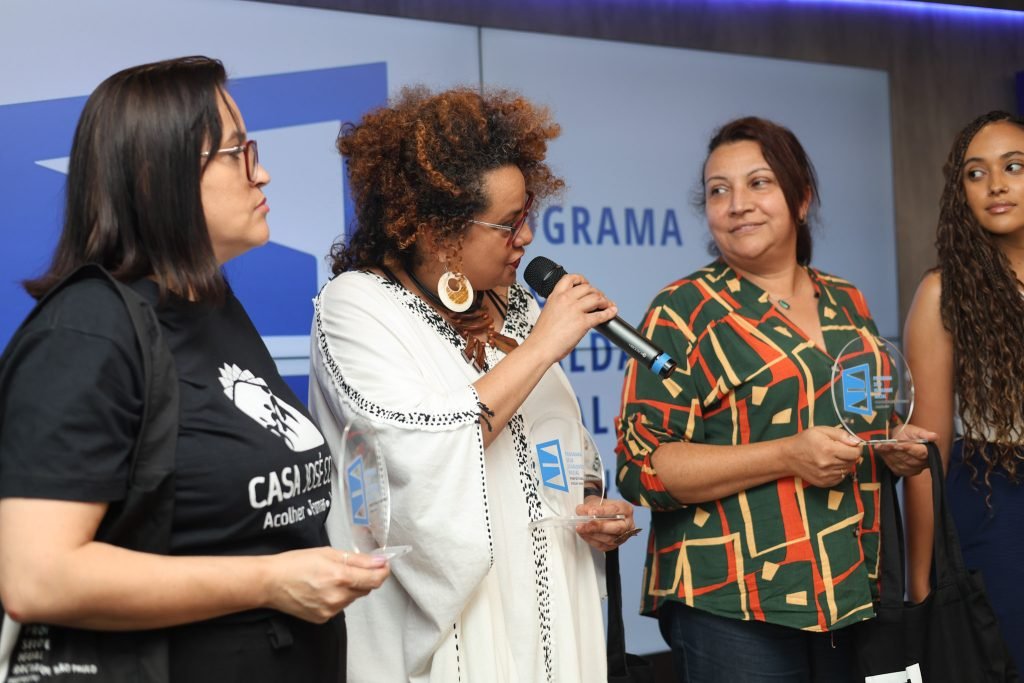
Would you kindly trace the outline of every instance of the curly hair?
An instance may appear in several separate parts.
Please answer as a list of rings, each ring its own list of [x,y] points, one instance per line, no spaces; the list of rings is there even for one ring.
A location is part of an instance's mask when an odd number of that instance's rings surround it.
[[[996,468],[1002,467],[1013,481],[1020,481],[1018,466],[1022,456],[1012,443],[1024,423],[1024,300],[1021,294],[1022,286],[1007,257],[998,247],[992,236],[978,221],[968,205],[964,185],[965,154],[971,142],[980,130],[991,123],[1005,121],[1024,127],[1024,121],[1003,111],[993,111],[975,119],[957,135],[943,170],[945,183],[941,201],[936,241],[941,279],[941,313],[944,326],[952,335],[954,352],[954,386],[959,398],[960,412],[964,427],[964,456],[976,481],[981,464],[984,468],[984,481],[990,487],[990,477]],[[982,444],[994,438],[994,448],[985,450]]]
[[[516,93],[504,90],[482,93],[469,88],[458,88],[435,94],[423,87],[405,88],[390,105],[370,112],[356,125],[345,124],[336,144],[346,161],[348,176],[355,203],[355,229],[347,246],[342,238],[333,245],[330,253],[333,274],[396,262],[409,267],[416,243],[428,228],[436,245],[452,241],[460,244],[468,221],[488,207],[483,185],[485,172],[514,164],[525,176],[526,187],[540,199],[561,191],[565,186],[545,162],[547,143],[561,132],[546,108],[537,107]]]

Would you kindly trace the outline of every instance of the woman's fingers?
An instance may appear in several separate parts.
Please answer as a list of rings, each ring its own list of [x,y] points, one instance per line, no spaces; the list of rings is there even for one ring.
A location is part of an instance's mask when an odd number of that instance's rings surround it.
[[[387,559],[381,556],[357,553],[350,553],[342,552],[344,559],[344,563],[350,566],[371,569],[377,569],[383,567],[387,564]]]
[[[269,605],[274,608],[311,622],[322,623],[344,608],[354,600],[365,595],[382,584],[390,573],[385,558],[346,552],[324,547],[286,552],[267,558],[272,564],[275,578],[271,580]]]
[[[557,296],[566,294],[578,287],[587,284],[587,281],[581,274],[571,273],[562,277],[555,285],[552,289],[548,297],[549,299]]]
[[[596,326],[609,320],[617,314],[617,308],[601,292],[588,284],[582,276],[568,275],[562,278],[551,293],[531,334],[538,343],[542,344],[550,350],[550,356],[559,361],[574,348],[585,334]],[[574,282],[580,283],[573,287]]]
[[[634,535],[638,534],[640,530],[636,529],[633,520],[632,507],[628,502],[616,499],[608,499],[601,501],[596,496],[577,506],[576,513],[580,515],[610,515],[621,514],[625,519],[617,520],[595,520],[577,525],[576,530],[582,539],[596,549],[606,552],[619,546]]]
[[[912,424],[906,424],[899,431],[897,435],[897,439],[910,441],[923,440],[933,442],[938,439],[938,434],[934,432]]]
[[[840,427],[822,427],[821,429],[835,441],[839,442],[852,447],[860,447],[863,443],[863,439],[852,434],[846,430]]]

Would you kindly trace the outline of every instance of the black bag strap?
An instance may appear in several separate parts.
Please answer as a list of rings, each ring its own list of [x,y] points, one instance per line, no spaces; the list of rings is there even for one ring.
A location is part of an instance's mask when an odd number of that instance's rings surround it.
[[[97,532],[96,538],[128,548],[148,552],[166,552],[169,547],[173,498],[168,497],[167,480],[173,470],[179,413],[177,376],[172,355],[162,337],[158,320],[150,303],[131,288],[115,279],[108,271],[96,264],[84,264],[68,275],[41,298],[19,327],[0,360],[0,368],[16,344],[16,340],[26,327],[58,293],[80,281],[94,279],[107,282],[120,297],[130,318],[142,360],[144,397],[140,428],[130,456],[128,493],[125,500],[110,507]]]
[[[898,608],[904,604],[905,587],[905,556],[904,533],[894,476],[884,463],[879,463],[880,471],[880,546],[881,553],[880,572],[880,604],[885,607]]]
[[[608,635],[606,647],[609,675],[625,676],[628,672],[622,613],[621,581],[619,563],[619,552],[617,547],[605,553],[606,579],[608,598]]]
[[[945,471],[937,447],[929,443],[929,462],[932,478],[933,515],[934,523],[933,567],[935,586],[949,585],[967,576],[967,572],[954,522],[948,504],[945,492]]]
[[[903,606],[905,591],[905,555],[904,532],[894,477],[884,464],[881,468],[880,507],[881,547],[882,552],[881,571],[881,605],[889,607]],[[933,533],[932,572],[933,588],[943,585],[951,585],[967,575],[963,558],[954,523],[946,500],[944,467],[937,446],[933,443],[928,443],[928,460],[932,483]]]

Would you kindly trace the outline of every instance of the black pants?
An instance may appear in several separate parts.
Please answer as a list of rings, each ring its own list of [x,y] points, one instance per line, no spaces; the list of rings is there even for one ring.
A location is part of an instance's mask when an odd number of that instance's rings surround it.
[[[170,629],[170,680],[175,683],[267,683],[297,681],[312,683],[339,683],[345,681],[346,635],[343,613],[323,625],[312,624],[283,614],[246,623],[205,622]]]

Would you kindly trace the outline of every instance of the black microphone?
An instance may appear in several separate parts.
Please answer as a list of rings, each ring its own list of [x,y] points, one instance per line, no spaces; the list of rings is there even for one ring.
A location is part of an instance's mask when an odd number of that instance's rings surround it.
[[[671,357],[653,344],[630,325],[617,316],[613,319],[594,327],[597,331],[626,353],[653,372],[664,378],[669,377],[678,364]],[[524,272],[524,280],[543,297],[547,298],[559,280],[567,274],[564,268],[544,256],[536,256],[527,266]]]

